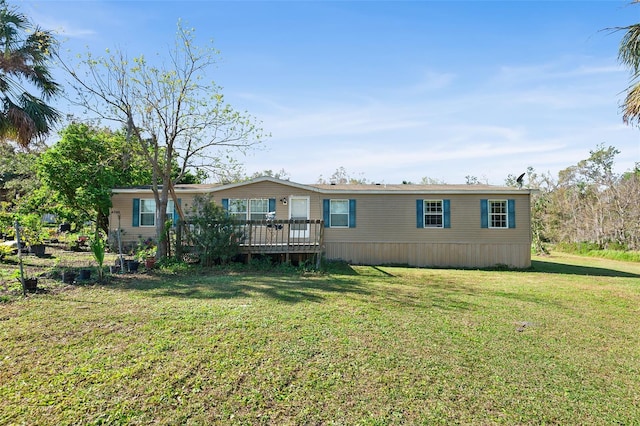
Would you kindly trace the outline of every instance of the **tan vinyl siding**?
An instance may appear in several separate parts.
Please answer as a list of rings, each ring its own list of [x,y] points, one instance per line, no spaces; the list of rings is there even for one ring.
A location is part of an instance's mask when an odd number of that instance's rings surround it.
[[[145,193],[126,193],[114,194],[112,197],[112,207],[109,219],[110,223],[110,229],[114,230],[118,228],[118,214],[115,212],[120,212],[120,224],[123,231],[122,236],[123,243],[126,245],[137,242],[149,238],[155,239],[156,235],[156,226],[133,226],[133,199],[154,199],[153,195],[150,191]],[[193,202],[194,194],[178,194],[181,204],[182,209],[187,212]]]
[[[325,231],[325,241],[330,242],[450,242],[468,242],[472,241],[493,242],[530,242],[529,196],[511,196],[499,197],[473,194],[429,196],[411,195],[364,195],[350,194],[346,197],[356,199],[357,218],[356,229],[330,228]],[[480,221],[480,202],[482,198],[501,199],[511,198],[516,200],[516,229],[482,229]],[[450,199],[451,228],[417,228],[416,203],[417,199]]]
[[[325,256],[329,259],[339,259],[361,264],[408,264],[414,266],[487,267],[501,264],[519,268],[530,267],[530,217],[529,194],[499,196],[473,193],[437,196],[430,195],[383,194],[367,195],[349,194],[348,198],[356,198],[357,220],[355,229],[325,229]],[[480,199],[514,199],[516,208],[516,229],[481,229]],[[450,228],[417,228],[416,203],[417,199],[450,200]]]
[[[340,259],[363,264],[387,264],[394,263],[421,266],[484,267],[500,264],[522,268],[530,266],[530,191],[478,186],[415,186],[411,185],[381,186],[336,186],[326,185],[310,186],[269,179],[260,179],[244,184],[209,187],[214,201],[221,205],[223,199],[276,199],[276,220],[289,220],[290,196],[309,196],[310,220],[323,219],[323,199],[356,200],[356,228],[324,228],[325,258]],[[132,227],[133,198],[154,198],[149,190],[131,190],[113,195],[113,210],[120,211],[124,240],[134,242],[142,238],[155,237],[155,227]],[[516,229],[494,229],[481,227],[481,204],[482,200],[515,200]],[[450,228],[417,228],[416,200],[450,200]],[[203,192],[206,187],[176,191],[184,211],[188,214],[196,190]],[[117,228],[117,218],[111,214],[111,229]]]
[[[322,219],[321,204],[320,196],[317,192],[307,191],[303,189],[291,187],[273,182],[260,182],[244,186],[218,191],[213,194],[214,200],[220,204],[222,199],[267,199],[272,198],[276,200],[276,219],[281,220],[289,219],[289,197],[294,196],[306,196],[310,197],[310,219]],[[284,205],[281,201],[283,198],[287,200],[287,205]]]
[[[373,265],[390,264],[397,264],[421,267],[447,267],[480,268],[504,265],[514,268],[526,268],[531,267],[530,244],[506,243],[412,243],[393,242],[375,243],[337,243],[325,242],[325,255],[327,259],[342,260],[352,263]]]

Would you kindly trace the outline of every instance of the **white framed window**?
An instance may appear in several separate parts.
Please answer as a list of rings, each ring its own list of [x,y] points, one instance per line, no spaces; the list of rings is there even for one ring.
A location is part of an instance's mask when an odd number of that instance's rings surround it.
[[[174,225],[175,218],[175,210],[176,212],[175,206],[175,202],[171,198],[167,203],[166,213],[166,217],[165,221],[172,221],[170,222]]]
[[[269,211],[269,199],[250,199],[249,202],[249,214],[251,220],[265,220]]]
[[[444,219],[443,200],[424,200],[423,202],[424,224],[424,228],[444,228]]]
[[[155,226],[155,220],[156,204],[154,199],[140,199],[139,216],[139,224],[144,227],[146,226],[151,227]],[[172,199],[167,201],[166,216],[166,220],[171,220],[173,223],[175,208],[175,203]]]
[[[156,205],[154,199],[140,199],[139,219],[139,223],[142,227],[146,226],[151,227],[155,226],[155,217]]]
[[[330,227],[335,228],[349,228],[349,200],[336,200],[332,199],[330,202]]]
[[[265,220],[269,211],[270,200],[267,198],[263,199],[228,199],[228,213],[233,219],[240,220]]]
[[[489,228],[509,228],[508,219],[508,205],[507,200],[488,200],[489,219]]]
[[[229,199],[228,203],[228,210],[229,214],[233,219],[240,220],[247,220],[248,208],[247,199]]]

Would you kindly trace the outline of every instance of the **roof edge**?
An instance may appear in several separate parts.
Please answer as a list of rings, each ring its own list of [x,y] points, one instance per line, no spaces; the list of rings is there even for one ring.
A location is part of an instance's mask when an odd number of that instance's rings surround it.
[[[213,193],[263,182],[269,182],[307,191],[323,194],[402,194],[406,195],[431,194],[450,194],[454,195],[463,194],[511,195],[522,195],[535,193],[536,189],[524,188],[516,188],[485,185],[478,187],[471,185],[439,185],[431,189],[426,185],[414,188],[409,185],[401,185],[407,188],[399,188],[396,184],[392,190],[385,185],[371,185],[371,189],[359,186],[351,188],[347,185],[341,185],[334,188],[330,185],[322,184],[302,184],[267,176],[262,176],[247,181],[224,184],[206,184],[194,185],[186,184],[173,186],[176,193],[197,193],[202,194]],[[150,193],[152,189],[151,185],[112,189],[112,194],[121,194]]]

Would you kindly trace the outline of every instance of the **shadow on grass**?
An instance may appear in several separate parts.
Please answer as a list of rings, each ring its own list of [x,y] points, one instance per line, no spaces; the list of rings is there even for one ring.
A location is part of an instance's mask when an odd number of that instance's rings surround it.
[[[551,262],[537,260],[533,260],[532,265],[529,271],[534,272],[571,275],[592,276],[612,277],[633,278],[640,278],[640,274],[632,273],[618,270],[594,267]]]
[[[129,290],[149,291],[152,297],[171,297],[201,299],[224,299],[247,298],[258,296],[263,296],[288,303],[295,303],[307,301],[316,302],[322,302],[328,293],[335,293],[365,295],[370,294],[370,290],[359,280],[345,277],[336,278],[328,277],[318,277],[306,278],[294,275],[269,274],[265,275],[245,274],[202,274],[198,275],[176,277],[172,276],[149,276],[144,279],[133,279],[122,283],[121,288]]]

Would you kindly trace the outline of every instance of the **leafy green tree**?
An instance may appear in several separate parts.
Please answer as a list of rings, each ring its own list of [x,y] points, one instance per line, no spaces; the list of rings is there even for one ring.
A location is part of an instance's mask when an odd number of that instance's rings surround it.
[[[216,170],[225,167],[225,157],[231,151],[244,151],[261,142],[264,136],[262,131],[248,114],[236,111],[224,99],[219,86],[205,83],[206,74],[216,63],[217,51],[211,47],[199,48],[195,46],[193,30],[185,29],[179,24],[174,47],[168,50],[169,58],[157,67],[142,56],[129,61],[124,53],[120,51],[103,58],[95,58],[90,55],[78,65],[87,73],[81,75],[72,67],[63,65],[72,77],[80,105],[101,119],[119,123],[128,130],[133,149],[143,154],[152,173],[151,183],[156,207],[156,239],[158,243],[157,258],[165,257],[168,249],[166,240],[163,236],[166,207],[170,197],[169,187],[181,180],[188,169],[210,170],[215,175]],[[172,172],[176,161],[180,170],[177,176]]]
[[[56,195],[63,205],[84,217],[90,218],[96,222],[96,227],[108,234],[108,217],[111,204],[111,191],[114,187],[147,184],[151,181],[151,175],[143,158],[129,151],[125,131],[115,132],[105,128],[101,129],[82,123],[72,123],[61,131],[61,139],[41,155],[37,164],[38,174],[44,185]]]
[[[180,179],[175,181],[178,184],[201,184],[206,182],[208,175],[205,170],[197,170],[193,171],[191,170],[187,170],[182,174],[180,168],[176,161],[174,161],[172,177],[173,175],[174,179],[181,175]]]
[[[12,206],[20,199],[36,190],[40,184],[34,169],[34,165],[38,155],[34,152],[27,152],[15,149],[13,146],[6,144],[0,144],[0,189],[3,200],[9,202]]]
[[[0,57],[0,141],[15,141],[22,147],[28,147],[34,139],[42,139],[48,134],[59,117],[59,112],[44,102],[60,92],[60,86],[53,80],[47,63],[54,53],[56,42],[51,33],[31,24],[25,15],[8,6],[5,0],[0,0],[0,49],[2,53]],[[38,92],[36,95],[29,92],[27,87]]]

